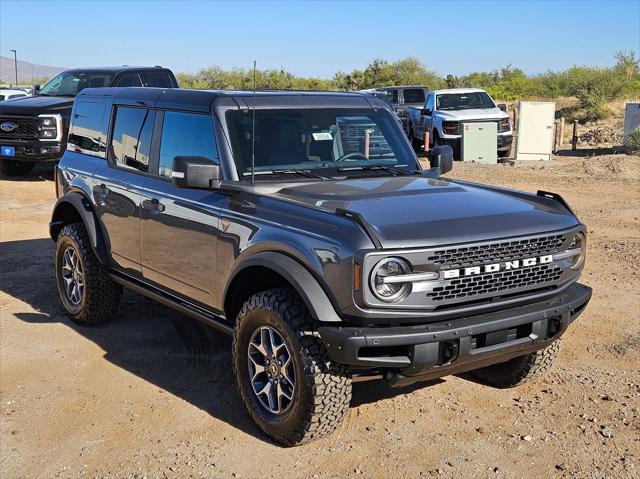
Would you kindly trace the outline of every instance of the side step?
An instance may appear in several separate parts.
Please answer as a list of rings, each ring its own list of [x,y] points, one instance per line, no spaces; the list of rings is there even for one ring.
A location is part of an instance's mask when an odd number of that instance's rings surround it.
[[[228,335],[233,335],[233,328],[223,317],[182,299],[174,295],[164,291],[150,287],[135,279],[116,273],[110,273],[110,276],[113,281],[123,286],[186,315],[220,331]]]

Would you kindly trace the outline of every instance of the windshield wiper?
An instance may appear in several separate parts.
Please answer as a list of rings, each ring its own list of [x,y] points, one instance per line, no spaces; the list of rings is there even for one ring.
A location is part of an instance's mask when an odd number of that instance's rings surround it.
[[[352,171],[368,171],[377,169],[380,170],[392,172],[405,175],[409,175],[420,174],[421,172],[417,170],[407,170],[395,167],[382,165],[356,165],[358,166],[340,167],[337,169],[339,172]]]
[[[327,180],[330,178],[323,176],[319,175],[311,172],[312,171],[301,169],[278,169],[276,170],[267,170],[255,171],[255,175],[266,175],[289,174],[295,174],[309,178],[315,178],[323,180]],[[247,172],[243,172],[243,176],[251,176],[251,171]]]

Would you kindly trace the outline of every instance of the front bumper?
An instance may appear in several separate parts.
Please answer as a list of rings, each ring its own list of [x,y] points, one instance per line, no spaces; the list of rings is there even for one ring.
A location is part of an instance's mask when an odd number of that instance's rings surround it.
[[[4,139],[0,138],[0,146],[13,146],[15,151],[15,156],[0,156],[0,159],[10,161],[49,162],[58,160],[64,151],[65,147],[61,142],[53,141],[42,141],[35,139],[30,140],[10,139]]]
[[[511,131],[506,132],[497,134],[497,151],[506,151],[510,149],[513,141],[513,135]],[[455,150],[459,150],[461,141],[461,135],[441,135],[440,139],[443,144],[449,145]]]
[[[415,326],[383,327],[319,327],[319,333],[332,360],[358,370],[372,369],[385,372],[390,385],[398,386],[458,373],[502,362],[543,348],[562,335],[570,323],[580,315],[591,298],[592,291],[589,287],[576,283],[562,293],[543,301],[495,312]]]

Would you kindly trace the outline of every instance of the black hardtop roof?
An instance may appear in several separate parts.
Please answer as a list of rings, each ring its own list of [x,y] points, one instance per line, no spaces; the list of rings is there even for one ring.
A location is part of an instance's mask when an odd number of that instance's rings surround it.
[[[94,73],[98,72],[103,73],[115,73],[124,72],[132,70],[168,70],[167,68],[160,66],[136,66],[123,65],[119,66],[111,66],[89,67],[84,67],[72,68],[64,71],[73,72],[80,72]]]
[[[131,102],[137,100],[139,104],[149,104],[156,101],[157,106],[198,110],[209,109],[214,102],[219,99],[228,99],[241,108],[250,107],[253,103],[254,91],[220,90],[203,90],[172,88],[127,87],[106,87],[104,88],[90,88],[84,89],[78,94],[77,99],[85,96],[112,97],[118,100],[122,99]],[[358,92],[287,90],[256,90],[255,95],[255,103],[257,108],[275,107],[296,107],[313,106],[365,108],[379,107],[388,108],[384,102],[370,95]]]

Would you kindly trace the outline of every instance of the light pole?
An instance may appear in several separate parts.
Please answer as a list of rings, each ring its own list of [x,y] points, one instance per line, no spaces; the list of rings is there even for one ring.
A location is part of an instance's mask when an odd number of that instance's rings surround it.
[[[15,77],[15,86],[18,86],[18,79],[17,60],[17,53],[15,49],[9,50],[14,53],[14,59]]]

